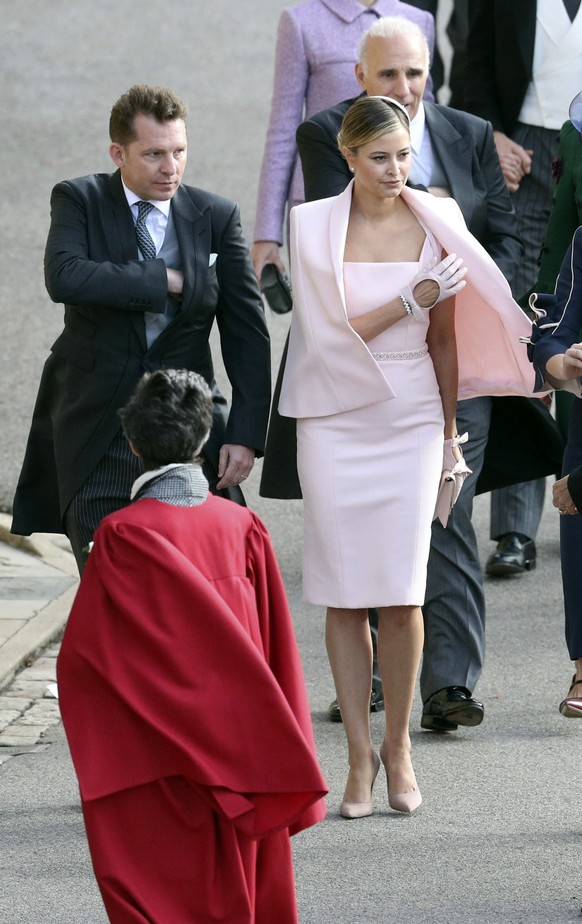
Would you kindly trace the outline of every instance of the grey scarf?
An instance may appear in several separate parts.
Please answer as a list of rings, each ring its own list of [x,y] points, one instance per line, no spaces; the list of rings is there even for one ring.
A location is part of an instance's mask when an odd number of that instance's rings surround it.
[[[206,500],[209,492],[208,483],[199,464],[192,463],[167,466],[153,471],[147,472],[136,481],[132,493],[132,500],[136,501],[148,498],[155,499],[174,506],[183,507],[188,507],[200,505]]]

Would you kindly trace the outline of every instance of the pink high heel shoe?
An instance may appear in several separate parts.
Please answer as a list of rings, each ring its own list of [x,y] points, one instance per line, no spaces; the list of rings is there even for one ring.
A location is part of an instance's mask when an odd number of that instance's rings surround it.
[[[397,812],[405,814],[412,814],[418,809],[422,802],[422,797],[417,786],[412,791],[400,794],[391,794],[388,789],[388,800],[390,808]]]
[[[418,809],[422,802],[422,797],[417,786],[411,791],[404,793],[391,793],[389,784],[388,771],[385,763],[384,766],[386,771],[388,790],[388,799],[389,807],[393,810],[400,813],[409,815],[413,813]]]
[[[559,710],[562,716],[569,718],[582,718],[582,697],[572,697],[568,696],[560,703]],[[578,683],[582,688],[582,679],[578,680],[576,678],[576,674],[574,674],[572,683],[569,689],[569,693]]]
[[[342,817],[348,819],[356,819],[366,817],[372,815],[373,811],[373,805],[372,794],[375,781],[379,771],[380,763],[380,757],[373,751],[374,767],[374,772],[370,794],[370,800],[365,802],[350,802],[343,800],[340,805],[339,812]]]

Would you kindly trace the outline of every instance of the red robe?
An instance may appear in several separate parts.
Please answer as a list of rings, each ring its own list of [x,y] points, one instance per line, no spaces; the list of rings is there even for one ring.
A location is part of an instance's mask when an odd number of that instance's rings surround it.
[[[182,508],[144,499],[105,518],[98,531],[64,635],[57,667],[61,711],[80,788],[93,863],[111,922],[118,924],[183,924],[221,922],[232,924],[290,924],[297,921],[288,836],[322,819],[326,786],[318,766],[303,673],[282,580],[265,526],[252,512],[211,495],[201,506]]]

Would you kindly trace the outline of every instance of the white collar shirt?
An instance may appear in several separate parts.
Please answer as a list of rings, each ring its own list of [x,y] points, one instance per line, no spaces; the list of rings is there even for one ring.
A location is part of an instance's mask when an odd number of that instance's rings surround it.
[[[412,153],[412,167],[409,178],[412,183],[429,186],[433,171],[434,157],[429,133],[426,129],[426,122],[424,106],[422,101],[418,110],[410,125],[410,129]]]
[[[130,207],[135,224],[138,218],[138,203],[141,201],[149,201],[154,207],[148,214],[146,218],[146,226],[154,242],[158,254],[163,245],[168,223],[171,204],[171,200],[143,200],[136,194],[126,186],[122,178],[122,183],[127,202]]]

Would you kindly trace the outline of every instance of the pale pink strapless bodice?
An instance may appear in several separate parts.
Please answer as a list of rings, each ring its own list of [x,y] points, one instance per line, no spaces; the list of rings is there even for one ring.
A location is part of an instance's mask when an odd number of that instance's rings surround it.
[[[418,272],[421,266],[426,266],[434,254],[434,245],[431,238],[427,235],[418,262],[385,263],[368,263],[344,262],[343,266],[346,303],[348,317],[353,318],[372,310],[398,296],[402,288],[411,282]],[[373,340],[368,341],[367,345],[371,352],[408,351],[416,351],[425,345],[429,319],[428,310],[425,314],[425,322],[419,322],[414,318],[406,317],[394,324]]]

